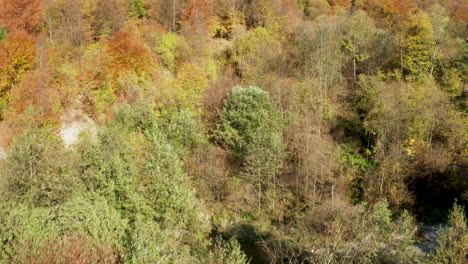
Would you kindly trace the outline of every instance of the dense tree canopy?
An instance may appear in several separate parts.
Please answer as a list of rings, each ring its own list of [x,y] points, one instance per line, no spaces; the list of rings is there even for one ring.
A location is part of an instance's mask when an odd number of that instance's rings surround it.
[[[466,207],[468,203],[468,81],[467,2],[463,0],[15,0],[0,0],[0,263],[212,263],[216,264],[279,263],[463,263],[467,256]],[[426,241],[425,227],[442,222],[436,241]]]

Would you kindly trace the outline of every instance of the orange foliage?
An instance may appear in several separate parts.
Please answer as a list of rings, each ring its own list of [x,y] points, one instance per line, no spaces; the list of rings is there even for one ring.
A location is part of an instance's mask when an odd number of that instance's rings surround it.
[[[448,3],[448,8],[450,12],[455,19],[467,22],[468,20],[468,4],[466,0],[449,0]]]
[[[72,236],[59,240],[47,241],[38,246],[32,244],[30,245],[25,245],[26,248],[23,253],[18,256],[15,256],[15,263],[46,264],[57,264],[61,263],[78,264],[91,264],[96,263],[107,264],[118,263],[119,257],[115,254],[110,246],[100,244],[96,244],[91,242],[83,236]]]
[[[16,32],[16,34],[9,34],[6,40],[0,43],[0,97],[3,97],[8,94],[12,87],[20,82],[24,72],[30,70],[33,66],[36,55],[36,38],[24,32]]]
[[[149,52],[145,46],[143,41],[127,31],[119,32],[113,37],[107,41],[108,52],[110,56],[110,61],[109,68],[115,72],[118,72],[128,70],[134,70],[138,73],[145,71],[149,65],[150,58],[149,57]]]
[[[386,6],[385,7],[386,11],[392,14],[398,15],[402,15],[407,14],[410,10],[410,1],[408,0],[388,0],[384,2],[386,2]]]
[[[363,5],[363,9],[371,16],[377,19],[381,19],[385,21],[391,27],[401,23],[404,19],[404,18],[408,16],[410,12],[413,8],[414,3],[410,2],[410,0],[365,0]]]
[[[382,16],[385,13],[394,14],[398,15],[399,14],[405,14],[409,12],[411,7],[410,2],[409,0],[367,0],[365,1],[364,2],[364,8],[367,9],[375,9],[380,10],[383,12]]]
[[[182,24],[186,26],[188,25],[190,29],[191,33],[196,33],[199,35],[201,35],[208,32],[209,27],[212,21],[213,7],[213,0],[189,0],[182,16],[183,23]]]
[[[31,34],[37,34],[40,30],[41,23],[42,19],[42,15],[44,10],[44,5],[43,0],[0,0],[0,23],[6,26],[9,32],[18,31],[25,31]]]
[[[61,107],[60,92],[57,85],[52,81],[50,69],[41,69],[40,70],[32,72],[26,75],[22,82],[17,86],[13,88],[11,96],[11,106],[13,111],[9,113],[10,120],[17,120],[19,115],[25,113],[29,107],[33,107],[35,111],[31,117],[35,123],[42,124],[45,122],[54,123],[58,122]]]
[[[9,98],[11,89],[20,82],[25,72],[33,68],[36,56],[36,50],[37,36],[40,32],[42,16],[44,9],[43,0],[0,0],[0,24],[6,27],[8,33],[6,40],[0,43],[0,98],[2,102],[0,112],[1,117],[3,118],[3,113],[9,102]]]
[[[332,0],[331,3],[331,5],[336,6],[351,7],[351,0]]]

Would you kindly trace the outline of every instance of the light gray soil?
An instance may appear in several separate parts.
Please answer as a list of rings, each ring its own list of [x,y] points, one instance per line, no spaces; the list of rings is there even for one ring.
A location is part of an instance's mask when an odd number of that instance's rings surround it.
[[[69,147],[75,143],[78,139],[79,134],[84,131],[89,129],[95,131],[96,127],[95,122],[82,111],[80,107],[79,107],[81,103],[77,102],[77,106],[63,114],[61,118],[62,125],[59,134],[64,143],[65,147]]]
[[[417,250],[418,250],[422,253],[427,254],[431,252],[437,245],[437,236],[439,231],[443,228],[447,226],[447,224],[441,223],[437,223],[439,224],[424,225],[420,225],[418,226],[419,232],[419,236],[420,242],[416,243],[411,246],[412,247]]]

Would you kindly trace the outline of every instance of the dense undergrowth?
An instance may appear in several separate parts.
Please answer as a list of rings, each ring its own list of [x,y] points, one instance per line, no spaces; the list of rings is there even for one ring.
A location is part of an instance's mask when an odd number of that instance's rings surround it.
[[[468,256],[468,235],[466,207],[468,202],[467,55],[467,4],[461,0],[433,1],[217,0],[0,0],[0,131],[2,147],[0,170],[0,263],[199,263],[232,264],[257,263],[465,263]],[[65,146],[59,133],[69,120],[63,117],[77,109],[96,123],[82,132],[73,144]],[[421,223],[445,223],[438,235],[438,244],[428,255],[413,245],[424,242],[417,225]]]

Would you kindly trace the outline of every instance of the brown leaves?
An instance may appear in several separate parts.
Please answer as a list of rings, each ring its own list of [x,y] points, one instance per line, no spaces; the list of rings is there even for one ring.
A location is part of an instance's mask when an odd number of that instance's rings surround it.
[[[372,17],[381,19],[385,20],[387,24],[391,27],[395,27],[409,14],[412,9],[414,4],[409,1],[411,0],[365,0],[363,6],[364,10],[369,13]]]
[[[38,34],[40,31],[40,29],[44,7],[43,0],[4,0],[0,2],[0,23],[6,26],[9,32],[16,31],[24,31],[30,34]]]
[[[73,264],[89,264],[98,263],[107,264],[118,263],[118,256],[113,251],[112,247],[102,244],[94,243],[82,235],[74,235],[59,239],[51,240],[42,242],[40,245],[34,245],[33,241],[29,245],[25,245],[25,248],[22,254],[15,256],[15,263],[48,264],[68,263]]]
[[[27,75],[26,75],[22,83],[12,90],[11,101],[11,107],[13,111],[10,115],[12,117],[25,112],[31,105],[36,112],[34,113],[32,118],[39,123],[45,121],[58,122],[61,107],[60,100],[60,93],[57,85],[53,83],[53,79],[51,77],[51,73],[49,69],[40,69]]]
[[[36,38],[27,31],[25,30],[21,30],[22,28],[32,30],[35,24],[26,22],[26,21],[22,24],[15,19],[8,18],[7,15],[10,10],[4,11],[0,10],[0,24],[6,24],[8,31],[7,39],[0,43],[0,91],[2,94],[9,91],[11,87],[19,82],[23,73],[28,70],[31,69],[36,55]]]
[[[351,7],[351,1],[349,0],[332,0],[332,5],[336,6]]]
[[[32,36],[24,32],[16,32],[16,34],[9,34],[6,40],[0,43],[0,96],[5,96],[11,89],[15,85],[19,83],[24,73],[32,68],[35,60],[36,54],[35,38]]]
[[[184,24],[189,26],[189,31],[198,35],[202,35],[207,33],[212,22],[213,4],[213,0],[189,0],[187,6],[187,7],[184,11],[182,18]]]
[[[39,34],[42,19],[43,7],[43,0],[0,0],[0,25],[4,25],[7,30],[7,38],[0,43],[0,115],[3,120],[3,113],[9,102],[9,98],[11,89],[20,82],[25,72],[32,69],[33,67],[37,51],[36,50],[37,35]]]
[[[138,73],[140,73],[146,69],[149,64],[149,54],[147,49],[144,44],[144,42],[135,36],[131,33],[127,31],[121,31],[107,41],[108,51],[111,57],[109,67],[113,68],[114,71],[135,70]]]
[[[466,1],[462,0],[449,0],[448,3],[448,10],[449,8],[451,14],[453,15],[455,19],[467,22],[468,20],[468,6]]]

